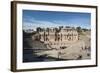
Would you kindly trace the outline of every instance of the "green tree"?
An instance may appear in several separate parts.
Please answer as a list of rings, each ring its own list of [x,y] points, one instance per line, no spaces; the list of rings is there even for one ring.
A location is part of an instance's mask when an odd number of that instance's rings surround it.
[[[49,28],[46,28],[46,31],[49,32]]]
[[[82,31],[81,27],[76,27],[77,32],[79,33],[83,32]]]
[[[38,32],[42,30],[41,27],[37,27],[36,31],[37,29],[37,33]]]
[[[59,26],[59,32],[63,27],[64,26]]]

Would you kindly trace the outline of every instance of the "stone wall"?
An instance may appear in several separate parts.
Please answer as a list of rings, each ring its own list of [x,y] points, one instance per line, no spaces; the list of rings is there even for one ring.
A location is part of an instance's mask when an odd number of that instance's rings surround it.
[[[41,42],[45,42],[43,43],[46,44],[50,46],[52,48],[59,48],[65,46],[67,47],[69,43],[70,44],[78,40],[79,36],[78,38],[78,33],[75,29],[69,28],[63,28],[58,31],[55,30],[57,29],[50,29],[50,27],[48,31],[44,30],[45,31],[41,31],[37,32],[40,34],[38,35]]]

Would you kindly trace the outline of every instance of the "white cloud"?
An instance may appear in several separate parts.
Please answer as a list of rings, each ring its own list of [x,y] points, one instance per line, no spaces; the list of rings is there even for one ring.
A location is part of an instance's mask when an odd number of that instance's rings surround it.
[[[49,27],[57,27],[62,25],[60,24],[58,24],[54,22],[47,21],[37,20],[33,18],[29,19],[28,18],[28,22],[27,20],[23,22],[23,29],[34,29],[34,30],[38,27],[46,28]]]
[[[55,20],[51,22],[52,21],[45,21],[36,19],[32,17],[28,17],[27,19],[24,19],[23,25],[23,29],[32,29],[36,30],[37,27],[47,28],[48,27],[55,27],[64,26],[68,26],[77,27],[81,25],[82,26],[81,24],[70,24],[66,22],[68,21],[64,22],[66,21],[62,21],[58,20],[60,21]]]

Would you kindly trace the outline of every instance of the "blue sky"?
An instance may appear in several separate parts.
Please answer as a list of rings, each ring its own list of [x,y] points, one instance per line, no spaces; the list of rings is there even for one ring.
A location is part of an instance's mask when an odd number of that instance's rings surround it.
[[[27,10],[23,10],[23,22],[22,20],[23,24],[23,29],[36,29],[38,27],[44,27],[42,28],[51,27],[68,26],[77,27],[79,26],[83,28],[91,28],[91,14],[90,13],[86,13],[72,12],[60,12],[56,11],[58,12],[54,11],[41,11]]]

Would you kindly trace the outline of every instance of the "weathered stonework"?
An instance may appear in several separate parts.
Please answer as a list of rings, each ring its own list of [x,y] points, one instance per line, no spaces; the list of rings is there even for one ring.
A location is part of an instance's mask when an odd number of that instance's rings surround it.
[[[72,45],[70,44],[78,40],[79,36],[78,35],[78,31],[77,33],[76,29],[70,28],[62,28],[58,31],[54,28],[50,28],[47,30],[38,31],[38,36],[35,37],[38,37],[39,40],[45,44],[46,44],[49,49],[56,48],[54,49],[58,49],[62,47],[66,47],[70,45]]]

